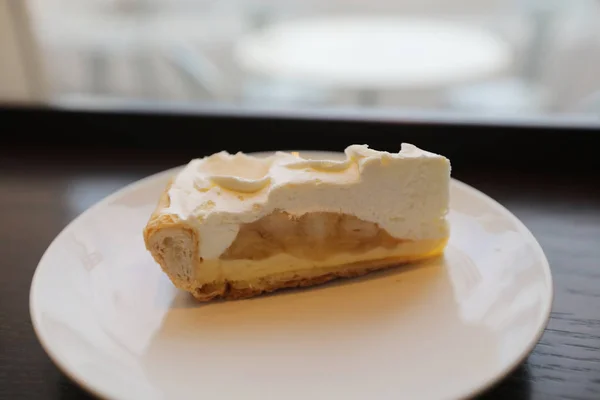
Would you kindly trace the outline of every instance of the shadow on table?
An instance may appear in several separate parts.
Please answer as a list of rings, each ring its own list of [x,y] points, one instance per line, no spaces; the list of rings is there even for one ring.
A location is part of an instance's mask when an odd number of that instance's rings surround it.
[[[96,398],[76,384],[63,374],[61,373],[56,386],[57,395],[51,397],[63,400],[92,400]]]
[[[530,398],[531,387],[530,374],[526,362],[515,369],[512,373],[499,383],[476,398],[478,400],[494,400],[498,399],[525,400]]]

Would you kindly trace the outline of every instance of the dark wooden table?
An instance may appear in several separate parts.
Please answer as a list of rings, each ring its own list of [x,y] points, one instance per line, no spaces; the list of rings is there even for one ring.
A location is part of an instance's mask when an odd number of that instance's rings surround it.
[[[551,264],[555,285],[555,299],[551,320],[543,337],[528,359],[503,381],[481,397],[487,399],[600,399],[600,177],[577,174],[533,173],[461,169],[453,171],[455,176],[494,197],[520,218],[532,231],[543,247]],[[74,218],[88,207],[113,191],[137,179],[187,161],[184,156],[166,157],[160,154],[130,155],[126,153],[115,153],[89,158],[84,155],[48,153],[43,157],[4,151],[0,160],[0,300],[0,399],[84,399],[90,396],[72,383],[53,365],[38,343],[31,326],[28,304],[30,282],[38,261],[55,235]]]

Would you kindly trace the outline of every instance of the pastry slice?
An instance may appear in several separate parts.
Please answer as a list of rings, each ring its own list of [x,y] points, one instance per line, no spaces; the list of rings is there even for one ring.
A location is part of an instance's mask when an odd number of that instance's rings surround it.
[[[399,153],[380,152],[358,145],[347,147],[344,160],[309,160],[295,153],[279,152],[268,158],[258,158],[240,153],[233,155],[223,152],[191,161],[167,186],[144,231],[146,247],[176,287],[188,291],[199,300],[247,298],[284,288],[318,285],[336,278],[360,276],[378,270],[439,255],[445,248],[450,233],[446,219],[449,201],[450,162],[444,157],[404,143]]]

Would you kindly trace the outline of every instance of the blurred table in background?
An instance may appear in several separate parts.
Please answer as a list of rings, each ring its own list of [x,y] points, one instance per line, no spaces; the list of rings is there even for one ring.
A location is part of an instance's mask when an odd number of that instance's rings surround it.
[[[235,54],[237,60],[244,69],[267,79],[286,80],[297,84],[336,90],[348,90],[357,92],[361,103],[367,105],[377,105],[376,97],[381,91],[428,90],[489,78],[506,71],[512,64],[511,50],[507,43],[486,30],[464,24],[442,20],[378,16],[380,17],[341,17],[302,19],[281,22],[242,37],[236,45]]]

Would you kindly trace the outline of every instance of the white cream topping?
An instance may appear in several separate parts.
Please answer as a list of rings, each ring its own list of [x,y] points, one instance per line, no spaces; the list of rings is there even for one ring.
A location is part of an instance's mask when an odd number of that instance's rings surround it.
[[[278,152],[268,158],[259,158],[239,153],[232,155],[223,151],[201,159],[192,160],[178,175],[169,190],[170,206],[162,212],[175,214],[192,224],[200,233],[200,255],[206,259],[217,259],[234,241],[241,224],[253,222],[278,209],[299,216],[309,212],[333,212],[353,215],[360,219],[376,223],[394,237],[401,239],[436,239],[448,236],[447,215],[449,200],[450,162],[445,157],[422,150],[410,144],[402,144],[401,151],[397,153],[380,152],[363,145],[351,145],[345,150],[346,160],[309,160],[294,154]]]

